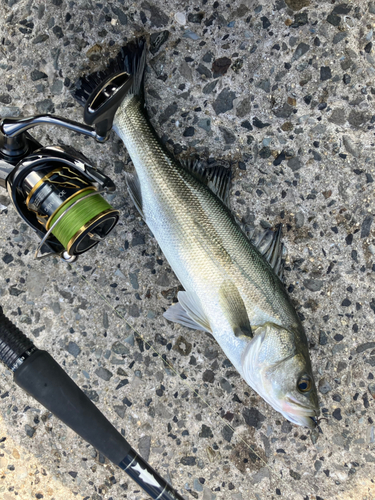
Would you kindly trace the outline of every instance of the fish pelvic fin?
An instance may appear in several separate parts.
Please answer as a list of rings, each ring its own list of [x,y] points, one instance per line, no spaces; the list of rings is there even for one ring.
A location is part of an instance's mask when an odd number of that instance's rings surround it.
[[[205,313],[197,296],[194,292],[180,291],[178,294],[179,303],[170,307],[163,315],[168,320],[196,330],[205,331],[212,334],[212,332],[209,321]]]
[[[124,74],[124,77],[128,76],[132,81],[126,95],[135,95],[143,99],[143,81],[146,59],[146,42],[144,37],[140,37],[130,42],[121,49],[115,58],[109,60],[108,66],[104,69],[96,71],[88,75],[83,76],[76,81],[71,90],[74,98],[84,107],[87,101],[93,100],[93,96],[99,96],[101,91],[105,92],[103,87],[107,87],[116,75]]]
[[[244,302],[235,284],[230,280],[225,280],[221,286],[219,292],[219,302],[225,316],[230,324],[235,336],[238,337],[252,338],[253,334]]]

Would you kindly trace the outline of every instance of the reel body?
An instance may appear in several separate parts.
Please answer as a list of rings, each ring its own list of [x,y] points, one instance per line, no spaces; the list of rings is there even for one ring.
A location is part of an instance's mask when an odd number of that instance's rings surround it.
[[[7,177],[6,186],[14,206],[22,218],[37,234],[41,240],[38,250],[44,245],[51,253],[58,253],[68,260],[85,252],[97,244],[108,235],[119,219],[119,212],[111,207],[99,193],[113,191],[116,187],[110,179],[90,164],[86,158],[71,147],[52,146],[38,149],[19,162]]]
[[[105,142],[108,138],[116,111],[133,83],[131,75],[123,70],[102,79],[102,73],[96,85],[92,90],[84,110],[84,124],[52,115],[38,115],[29,117],[0,119],[0,187],[6,188],[18,213],[35,232],[41,240],[36,253],[37,259],[40,250],[59,255],[68,261],[72,261],[104,239],[118,222],[119,212],[111,207],[100,194],[116,190],[112,180],[97,169],[80,153],[68,146],[57,146],[43,147],[27,131],[33,127],[45,124],[59,126],[90,137],[101,143]]]

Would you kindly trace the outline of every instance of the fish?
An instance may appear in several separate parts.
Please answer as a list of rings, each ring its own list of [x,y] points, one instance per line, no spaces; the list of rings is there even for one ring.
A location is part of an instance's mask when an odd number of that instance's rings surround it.
[[[166,319],[196,330],[211,333],[228,358],[247,384],[277,411],[294,424],[315,429],[320,411],[305,331],[281,279],[284,248],[281,242],[281,231],[253,234],[248,237],[235,219],[229,207],[231,171],[219,162],[205,166],[198,160],[177,161],[162,145],[147,117],[144,94],[144,75],[147,47],[145,38],[138,38],[127,44],[105,71],[81,77],[72,95],[83,105],[92,95],[99,81],[109,77],[116,72],[126,72],[129,79],[129,89],[114,117],[113,129],[122,140],[134,165],[135,174],[126,173],[126,182],[131,199],[156,239],[164,255],[184,289],[178,293],[178,303],[172,306],[163,314]]]

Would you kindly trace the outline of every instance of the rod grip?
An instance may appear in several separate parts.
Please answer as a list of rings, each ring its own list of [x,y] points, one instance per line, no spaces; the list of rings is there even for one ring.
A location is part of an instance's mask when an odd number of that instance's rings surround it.
[[[26,353],[29,354],[36,349],[32,341],[21,332],[3,313],[1,306],[0,307],[0,361],[4,363],[8,368],[14,371],[18,368],[19,364],[23,362],[23,358]]]
[[[121,468],[140,486],[153,498],[160,500],[183,500],[176,490],[165,481],[131,446],[52,357],[48,352],[38,349],[4,314],[0,305],[0,360],[14,372],[14,380],[16,384],[40,403],[80,436],[94,447],[112,462]]]
[[[24,361],[14,374],[14,379],[16,383],[84,439],[115,464],[119,464],[129,452],[131,448],[129,444],[60,366],[46,351],[38,350]]]

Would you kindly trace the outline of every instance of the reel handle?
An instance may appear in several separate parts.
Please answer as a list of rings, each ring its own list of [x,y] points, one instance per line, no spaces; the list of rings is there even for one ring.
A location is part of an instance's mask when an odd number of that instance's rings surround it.
[[[29,129],[42,124],[59,126],[90,137],[101,143],[105,142],[108,138],[108,134],[101,135],[97,133],[95,129],[87,125],[76,122],[72,120],[46,114],[20,118],[3,118],[0,122],[0,156],[7,158],[16,158],[23,157],[28,153],[29,149],[26,132]]]
[[[84,122],[90,125],[94,125],[97,134],[107,137],[111,131],[115,115],[118,108],[129,91],[133,84],[133,77],[124,71],[107,77],[91,94],[84,105]]]

